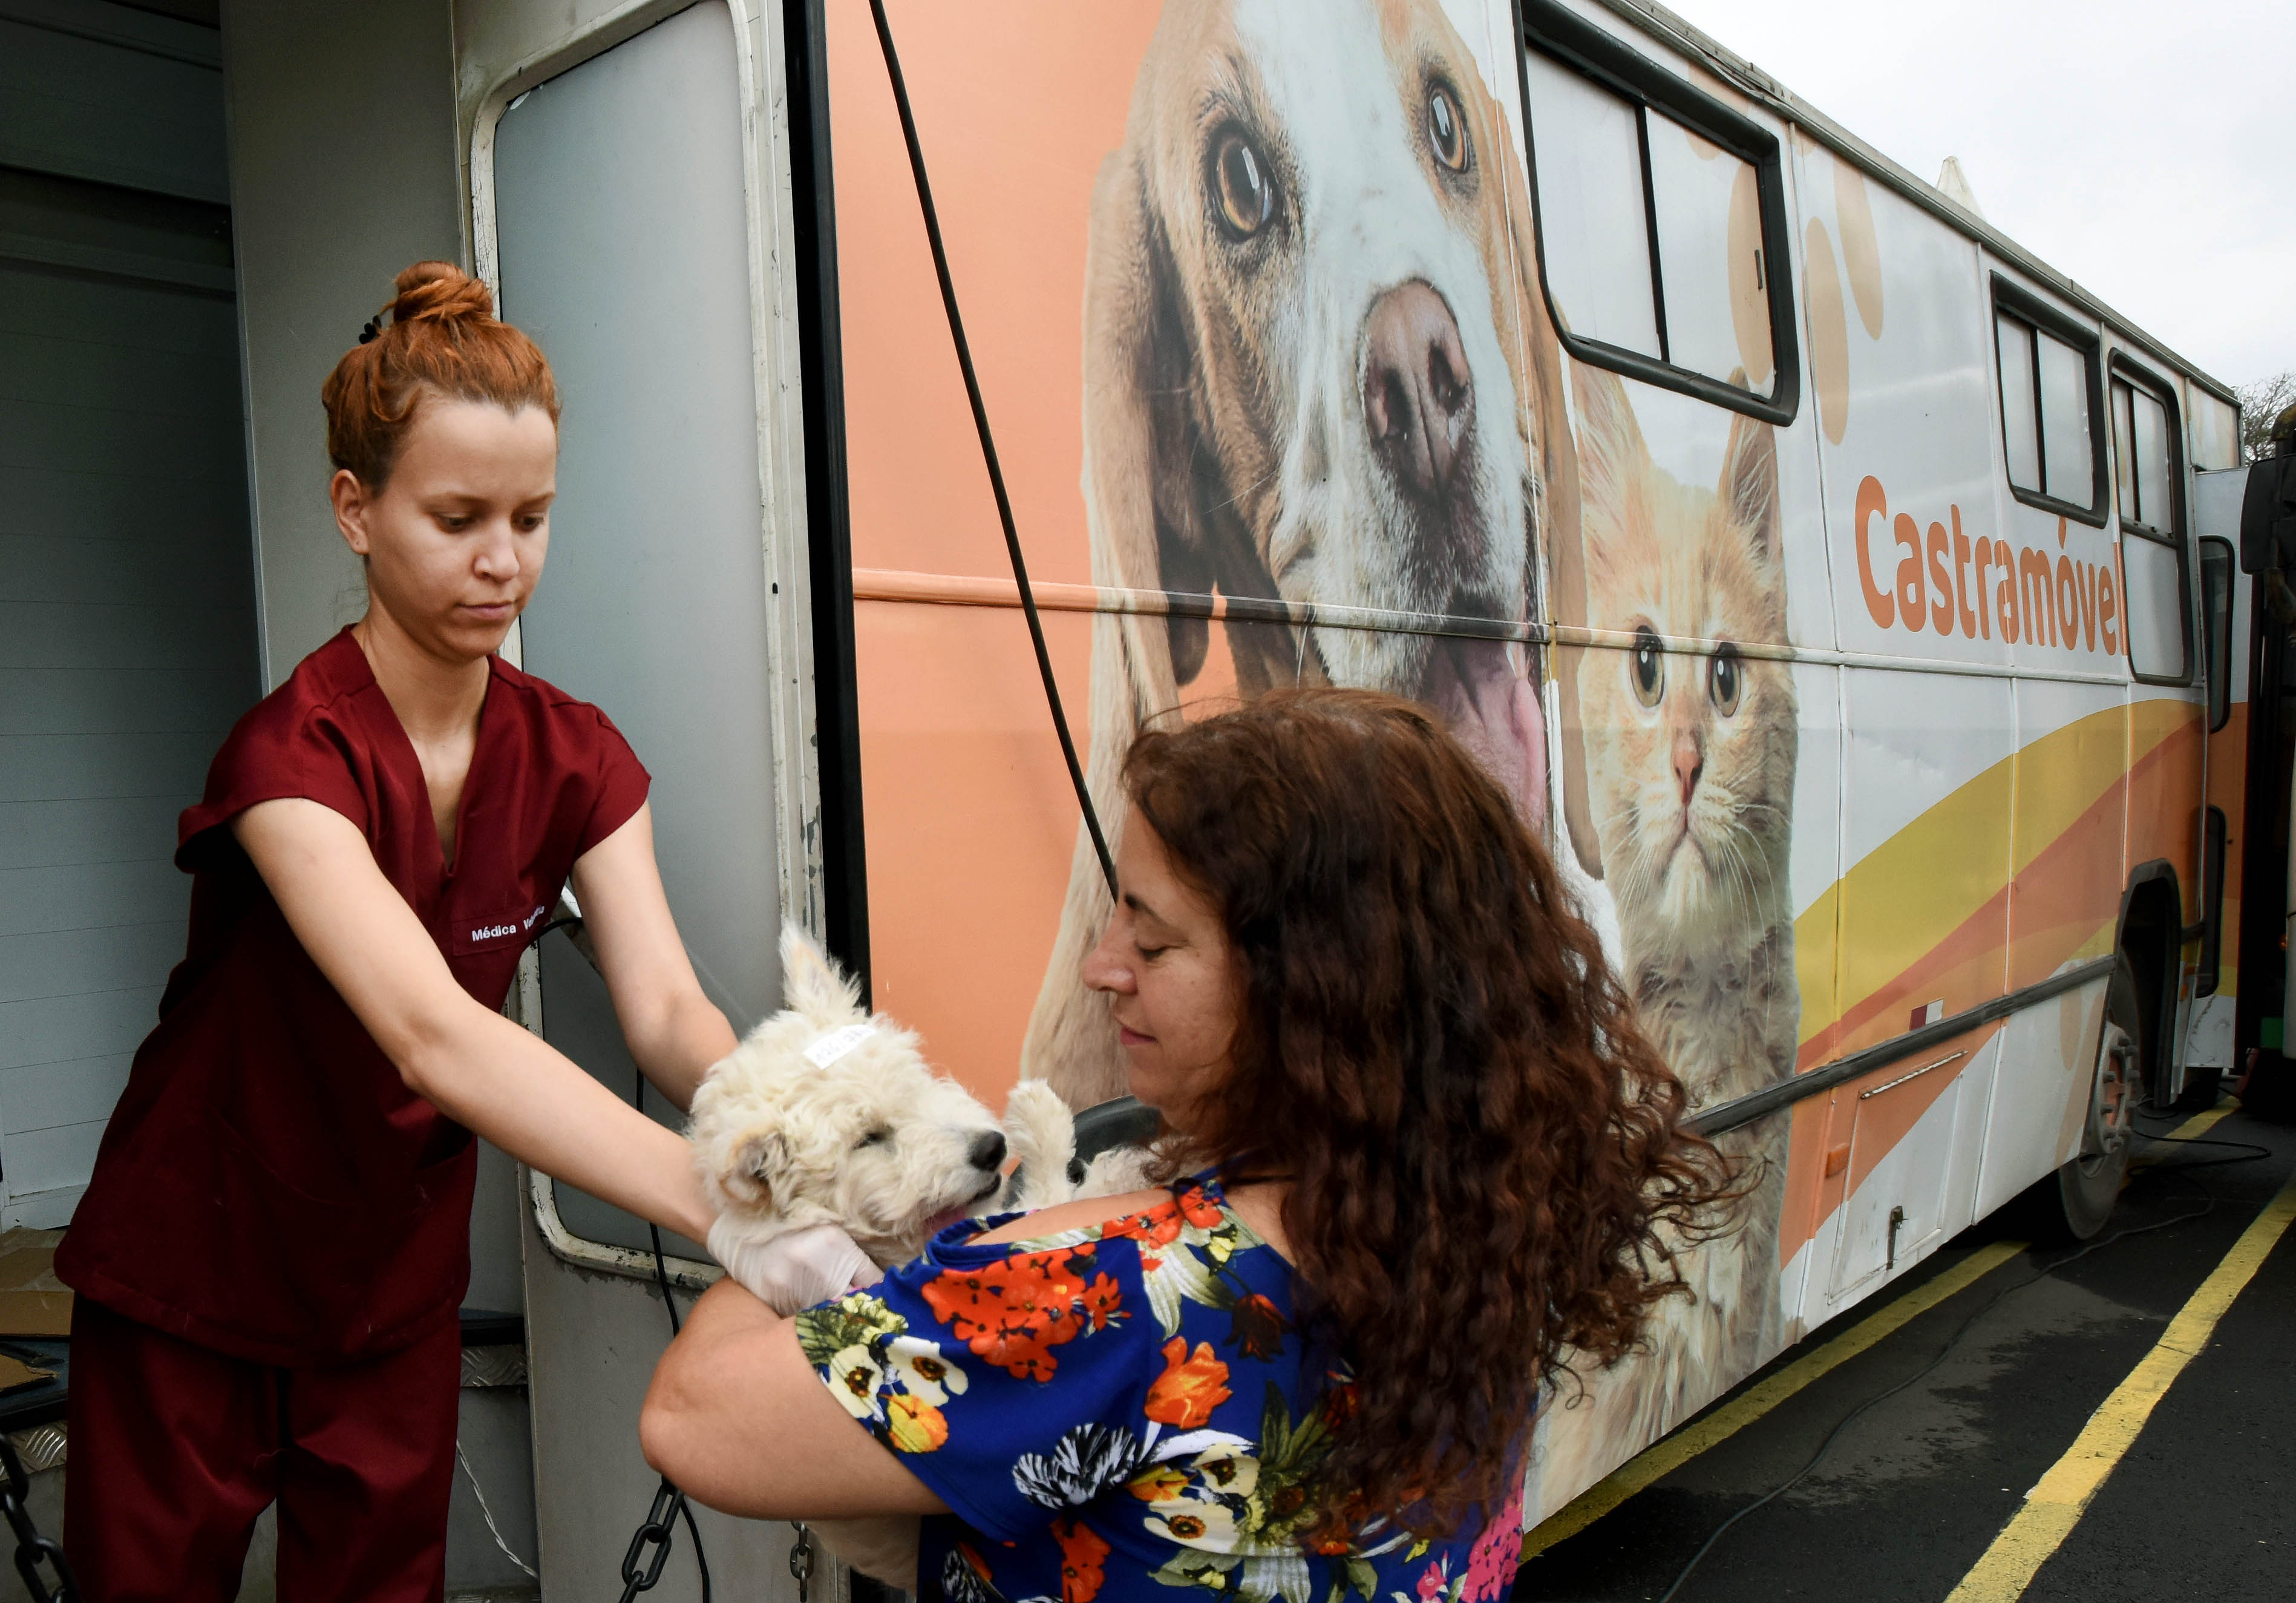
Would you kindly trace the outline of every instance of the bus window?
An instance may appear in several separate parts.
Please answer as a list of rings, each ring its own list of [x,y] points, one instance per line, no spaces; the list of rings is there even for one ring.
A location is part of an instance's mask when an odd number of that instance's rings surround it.
[[[2069,500],[2089,501],[2094,460],[2091,423],[2087,408],[2087,364],[2081,354],[2048,333],[2036,331],[2036,348],[2038,358],[2044,491]]]
[[[1657,319],[1640,145],[1639,108],[1534,52],[1529,62],[1532,97],[1540,109],[1537,157],[1540,192],[1540,233],[1551,292],[1568,327],[1584,338],[1660,359],[1665,355]]]
[[[2092,418],[2098,389],[2095,338],[1996,277],[1996,324],[2005,459],[2010,483],[2019,499],[2095,525],[2103,524],[2100,434]]]
[[[2033,332],[2030,326],[2012,317],[1997,313],[1997,342],[2000,365],[2004,439],[2011,485],[2039,493],[2042,488],[2038,437],[2038,407],[2032,348]]]
[[[1578,358],[1779,423],[1791,423],[1798,402],[1799,356],[1794,345],[1789,274],[1772,269],[1786,258],[1783,171],[1778,140],[1768,131],[1546,0],[1528,0],[1524,65],[1542,274],[1564,346]]]
[[[2141,379],[2123,358],[2116,355],[2112,401],[2117,506],[2120,520],[2128,647],[2131,671],[2140,680],[2188,684],[2192,669],[2180,481],[2181,467],[2171,403]],[[2211,723],[2216,722],[2214,685],[2211,686]],[[2211,679],[2218,678],[2211,660]]]
[[[2198,542],[2202,579],[2202,611],[2210,732],[2222,728],[2229,716],[2234,556],[2229,541],[2206,537]]]
[[[1645,113],[1651,182],[1665,305],[1669,359],[1675,365],[1751,390],[1767,389],[1767,368],[1749,374],[1748,363],[1766,360],[1772,342],[1764,280],[1767,275],[1757,210],[1759,179],[1753,166],[1657,113]],[[1733,261],[1740,250],[1751,259],[1743,264]]]

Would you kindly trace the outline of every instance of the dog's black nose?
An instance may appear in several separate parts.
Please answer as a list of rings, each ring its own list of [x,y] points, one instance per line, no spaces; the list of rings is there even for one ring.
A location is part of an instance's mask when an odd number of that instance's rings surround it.
[[[1441,295],[1424,280],[1411,280],[1382,293],[1374,303],[1365,322],[1363,391],[1366,428],[1373,446],[1403,486],[1422,496],[1439,498],[1447,491],[1456,465],[1464,455],[1473,415],[1472,386],[1456,319]]]
[[[972,1166],[984,1171],[992,1171],[1001,1166],[1006,1153],[1006,1139],[1001,1132],[990,1131],[976,1135],[968,1149],[968,1158]]]

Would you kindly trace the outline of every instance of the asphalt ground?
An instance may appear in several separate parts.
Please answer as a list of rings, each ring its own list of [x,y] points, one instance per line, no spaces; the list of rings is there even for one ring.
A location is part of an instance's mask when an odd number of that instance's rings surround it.
[[[1674,1593],[1676,1603],[1756,1603],[1787,1598],[1942,1603],[1981,1561],[2046,1472],[2060,1460],[2296,1170],[2296,1130],[2229,1113],[2204,1138],[2264,1147],[2265,1155],[2238,1162],[2236,1147],[2147,1143],[2102,1239],[2131,1231],[2072,1261],[2066,1244],[2021,1250],[1522,1565],[1516,1599],[1595,1603],[1663,1599],[1717,1528],[1801,1472],[1837,1426],[1841,1430],[1806,1476],[1725,1532]],[[2296,1229],[2279,1240],[2162,1398],[2070,1533],[2033,1574],[2022,1598],[2096,1603],[2185,1598],[2226,1603],[2296,1599]],[[1821,1328],[1708,1411],[1712,1416],[1876,1312],[2027,1234],[2006,1211],[1964,1233],[1888,1290]],[[2143,1129],[2164,1135],[2183,1121],[2145,1119]],[[1910,1383],[1847,1423],[1844,1418],[1900,1383]]]

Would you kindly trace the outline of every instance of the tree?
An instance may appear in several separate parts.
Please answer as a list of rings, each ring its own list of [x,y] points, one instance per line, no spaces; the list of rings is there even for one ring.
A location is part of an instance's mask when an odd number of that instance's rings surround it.
[[[2267,453],[2273,422],[2285,410],[2296,404],[2296,371],[2284,371],[2272,377],[2234,388],[2242,407],[2242,460],[2253,462]]]

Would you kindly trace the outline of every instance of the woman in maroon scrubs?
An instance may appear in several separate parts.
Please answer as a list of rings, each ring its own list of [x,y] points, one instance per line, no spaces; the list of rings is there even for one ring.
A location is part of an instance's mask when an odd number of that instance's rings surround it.
[[[282,1599],[426,1599],[440,1597],[459,1385],[459,1330],[478,1133],[529,1164],[694,1239],[712,1221],[683,1138],[644,1116],[500,1011],[521,956],[571,875],[632,1056],[679,1107],[735,1036],[698,985],[668,908],[653,858],[645,771],[605,715],[494,656],[542,571],[554,485],[558,401],[547,362],[524,334],[494,318],[487,290],[447,263],[420,263],[400,275],[390,317],[344,357],[324,386],[336,522],[367,570],[367,614],[313,654],[234,728],[179,828],[178,866],[194,875],[189,942],[133,1068],[56,1268],[75,1290],[65,1541],[86,1600],[232,1599],[257,1515],[276,1500]]]

